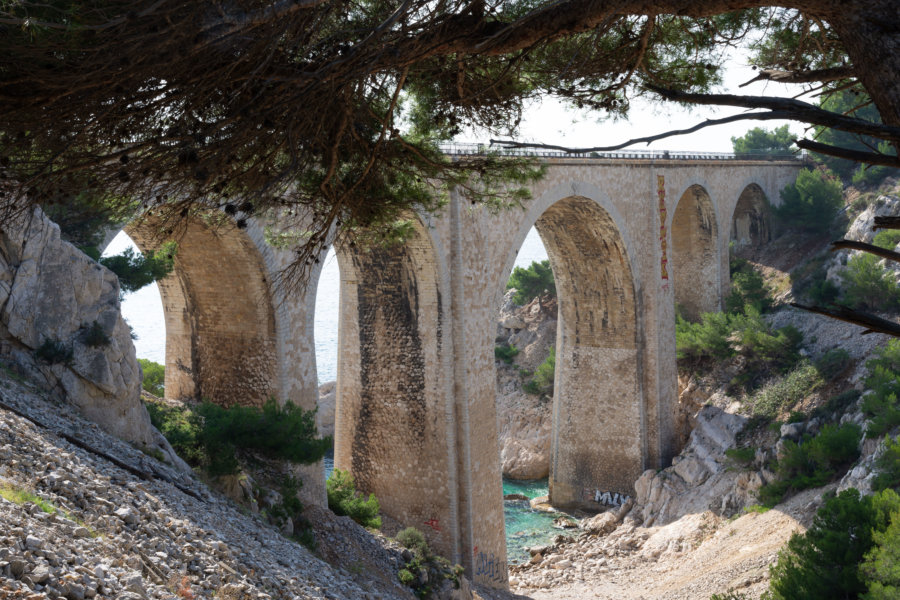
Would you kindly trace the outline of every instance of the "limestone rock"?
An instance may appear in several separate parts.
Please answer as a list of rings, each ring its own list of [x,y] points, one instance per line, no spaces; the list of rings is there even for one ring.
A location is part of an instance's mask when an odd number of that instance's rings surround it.
[[[709,511],[718,514],[729,515],[756,501],[754,493],[762,483],[761,477],[754,472],[744,472],[729,468],[724,459],[724,451],[734,445],[735,437],[747,419],[707,405],[697,415],[695,428],[685,449],[672,461],[674,465],[658,473],[652,470],[645,471],[635,483],[636,516],[642,520],[645,526],[667,524],[686,514],[697,514]]]
[[[540,479],[548,476],[552,417],[552,402],[549,398],[524,393],[523,386],[525,379],[523,373],[533,372],[547,357],[556,340],[557,309],[555,299],[536,299],[521,308],[512,302],[513,289],[505,295],[498,314],[497,343],[515,346],[519,351],[510,365],[497,361],[497,405],[502,472],[504,476],[513,479]]]
[[[336,391],[336,381],[323,383],[318,390],[319,395],[318,400],[316,417],[318,430],[320,436],[333,436],[335,431]]]
[[[48,389],[60,390],[65,399],[77,406],[83,414],[113,434],[141,447],[160,451],[176,466],[185,467],[162,436],[152,427],[146,410],[140,400],[141,374],[128,327],[120,313],[118,280],[114,274],[62,239],[58,226],[47,218],[38,207],[0,232],[0,356],[17,364],[24,372],[46,382]],[[54,343],[71,352],[71,359],[50,363],[35,357],[35,351],[44,344]],[[97,346],[86,344],[86,331],[96,323],[108,337],[108,343]]]

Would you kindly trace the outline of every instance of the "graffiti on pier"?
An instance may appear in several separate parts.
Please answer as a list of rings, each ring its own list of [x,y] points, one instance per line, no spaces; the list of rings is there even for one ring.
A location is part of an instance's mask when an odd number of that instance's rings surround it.
[[[493,553],[489,555],[484,552],[479,552],[476,558],[475,565],[475,575],[476,579],[487,580],[504,583],[507,575],[506,570],[506,564],[495,557]]]
[[[591,501],[609,506],[620,506],[626,503],[631,498],[628,495],[615,492],[605,491],[602,492],[596,489],[584,488],[582,494],[582,501]]]
[[[435,531],[440,532],[441,530],[439,524],[439,520],[433,517],[423,523],[428,526]]]

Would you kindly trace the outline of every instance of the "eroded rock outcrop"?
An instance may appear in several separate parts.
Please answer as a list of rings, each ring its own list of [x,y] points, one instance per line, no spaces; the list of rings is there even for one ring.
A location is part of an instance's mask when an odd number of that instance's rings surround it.
[[[719,515],[730,516],[746,506],[757,502],[755,493],[764,481],[758,472],[730,468],[724,451],[734,446],[736,437],[746,422],[746,417],[726,412],[714,406],[706,406],[697,414],[695,427],[685,448],[673,461],[672,466],[661,471],[647,470],[635,483],[635,509],[645,525],[670,523],[685,515],[711,511]]]
[[[36,208],[0,232],[0,356],[33,379],[45,382],[48,390],[76,406],[85,416],[113,434],[144,449],[162,452],[172,464],[187,468],[152,425],[140,398],[142,374],[136,359],[130,331],[120,313],[118,280],[114,274],[62,239],[57,225]]]
[[[552,399],[538,394],[528,394],[523,389],[524,381],[547,357],[556,340],[557,306],[555,298],[537,298],[521,308],[512,302],[513,290],[505,296],[498,315],[497,344],[515,347],[518,351],[510,363],[497,361],[497,404],[502,470],[504,476],[513,479],[540,479],[548,476],[552,419]]]

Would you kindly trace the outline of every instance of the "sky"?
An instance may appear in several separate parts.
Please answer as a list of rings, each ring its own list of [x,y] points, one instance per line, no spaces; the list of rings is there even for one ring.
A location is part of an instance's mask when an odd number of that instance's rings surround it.
[[[635,138],[653,135],[673,129],[683,129],[710,118],[719,118],[739,113],[744,110],[730,107],[717,108],[701,105],[689,111],[673,105],[639,99],[633,102],[628,120],[616,122],[603,121],[595,111],[570,109],[553,98],[531,105],[525,112],[517,141],[522,141],[578,147],[610,146]],[[635,145],[629,149],[643,149],[684,151],[732,152],[731,137],[740,137],[753,127],[772,129],[788,123],[796,135],[803,133],[803,126],[795,122],[774,120],[770,121],[740,121],[724,125],[708,127],[692,134],[673,137],[646,144]],[[729,54],[721,92],[748,95],[787,96],[799,93],[800,85],[789,86],[768,82],[756,82],[743,88],[737,86],[752,79],[756,74],[748,65],[746,55],[737,50]],[[486,132],[466,131],[458,141],[475,142],[487,142],[492,136]]]

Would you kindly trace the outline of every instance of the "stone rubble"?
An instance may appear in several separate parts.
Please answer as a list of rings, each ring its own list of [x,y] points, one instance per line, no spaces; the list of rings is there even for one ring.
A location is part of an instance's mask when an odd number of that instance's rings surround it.
[[[393,565],[401,551],[348,520],[321,509],[309,516],[324,526],[318,542],[323,549],[356,545],[359,553],[344,555],[344,560],[358,560],[361,552],[371,560],[358,569],[334,568],[223,497],[215,495],[194,478],[158,462],[79,417],[69,406],[50,402],[40,390],[9,378],[0,380],[0,397],[4,404],[47,427],[41,427],[9,410],[0,409],[0,489],[28,491],[57,509],[48,513],[32,502],[17,503],[0,497],[0,598],[89,600],[96,597],[123,600],[151,600],[157,598],[297,599],[302,598],[358,599],[413,598],[409,590],[398,583]],[[70,434],[146,476],[140,477],[62,438]]]

